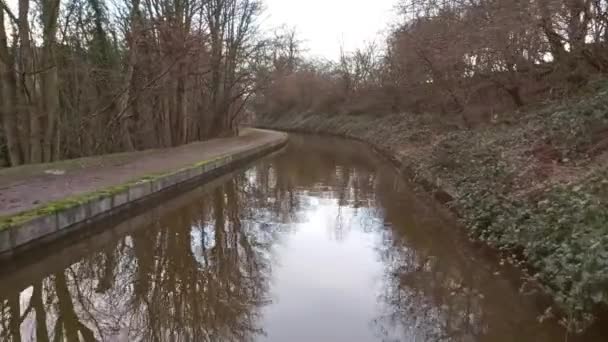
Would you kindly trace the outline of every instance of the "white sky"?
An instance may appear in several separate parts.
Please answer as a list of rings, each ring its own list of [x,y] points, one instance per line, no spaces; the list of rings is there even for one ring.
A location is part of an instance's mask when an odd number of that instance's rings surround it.
[[[262,19],[262,28],[266,29],[283,25],[296,28],[299,38],[303,43],[304,48],[309,56],[338,60],[342,40],[347,52],[363,46],[365,42],[375,41],[380,44],[389,24],[394,23],[397,17],[394,10],[397,0],[264,0],[266,10]]]
[[[374,41],[380,45],[384,42],[384,37],[389,25],[396,21],[395,7],[400,0],[263,0],[265,10],[261,19],[261,28],[266,31],[284,25],[295,28],[299,38],[303,43],[303,48],[306,54],[311,57],[320,57],[335,60],[339,58],[341,41],[343,43],[346,51],[350,52],[359,47],[363,47],[365,43]],[[4,0],[16,13],[17,8],[17,0]],[[62,1],[62,6],[66,2]]]

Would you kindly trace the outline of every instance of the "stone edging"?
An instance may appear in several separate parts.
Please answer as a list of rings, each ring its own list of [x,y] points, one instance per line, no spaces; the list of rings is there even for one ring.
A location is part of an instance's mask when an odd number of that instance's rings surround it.
[[[170,173],[151,178],[145,178],[113,188],[105,193],[102,189],[99,195],[92,194],[90,199],[75,201],[68,206],[53,212],[41,214],[11,225],[0,230],[0,258],[9,257],[17,252],[42,239],[46,240],[61,236],[72,227],[77,225],[81,227],[124,208],[130,204],[141,200],[184,183],[215,175],[229,170],[241,164],[279,149],[287,143],[287,133],[280,133],[280,137],[274,140],[246,150],[218,157],[214,159],[192,165]],[[87,198],[87,194],[83,194],[82,198]]]

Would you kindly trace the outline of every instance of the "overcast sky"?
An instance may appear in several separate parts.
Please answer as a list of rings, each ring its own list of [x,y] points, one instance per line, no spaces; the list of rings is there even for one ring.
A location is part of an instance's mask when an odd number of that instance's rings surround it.
[[[375,41],[382,43],[381,38],[390,23],[395,21],[394,7],[399,0],[264,0],[266,10],[262,19],[262,28],[278,27],[283,24],[296,28],[298,35],[303,42],[309,56],[318,57],[323,57],[336,60],[339,56],[340,50],[340,42],[343,41],[346,50],[351,51],[358,47],[362,47],[366,41]]]
[[[265,10],[261,19],[261,29],[268,30],[284,25],[295,27],[299,38],[303,43],[306,54],[311,57],[318,57],[337,60],[340,52],[340,44],[343,42],[347,52],[363,46],[366,42],[375,41],[379,44],[383,43],[383,37],[389,25],[397,20],[394,9],[399,0],[263,0]],[[17,9],[17,0],[5,0],[16,13]]]

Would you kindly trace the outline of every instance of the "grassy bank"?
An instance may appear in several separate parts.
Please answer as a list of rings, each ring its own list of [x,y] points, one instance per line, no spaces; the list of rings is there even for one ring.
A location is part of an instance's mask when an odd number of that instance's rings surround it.
[[[506,258],[524,260],[530,276],[539,281],[564,314],[564,323],[574,330],[581,329],[591,322],[596,309],[608,307],[608,86],[602,84],[593,93],[574,101],[548,104],[526,112],[495,116],[491,124],[472,129],[465,129],[446,123],[443,118],[431,115],[392,114],[388,115],[332,115],[313,113],[258,117],[258,125],[279,129],[339,135],[365,141],[384,151],[399,161],[403,168],[417,180],[433,184],[450,195],[449,204],[459,213],[471,237],[500,250]]]

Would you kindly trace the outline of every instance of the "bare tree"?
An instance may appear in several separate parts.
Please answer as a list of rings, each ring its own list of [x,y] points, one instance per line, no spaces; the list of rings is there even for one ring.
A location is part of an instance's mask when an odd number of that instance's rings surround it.
[[[12,51],[9,50],[8,39],[6,31],[5,14],[4,10],[0,8],[0,97],[1,101],[0,108],[0,115],[2,119],[3,125],[8,147],[9,158],[11,165],[19,165],[23,163],[23,158],[17,124],[16,109],[15,105],[17,100],[16,88],[17,88],[16,82],[15,61]]]

